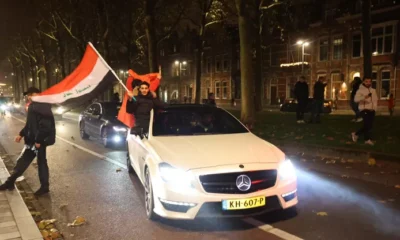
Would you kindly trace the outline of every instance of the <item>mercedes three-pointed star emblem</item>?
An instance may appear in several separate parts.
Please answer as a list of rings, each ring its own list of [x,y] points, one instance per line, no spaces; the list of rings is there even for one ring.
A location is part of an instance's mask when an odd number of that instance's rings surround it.
[[[241,191],[246,191],[250,189],[251,185],[251,179],[246,175],[241,175],[239,176],[238,176],[236,180],[236,184],[237,188]]]

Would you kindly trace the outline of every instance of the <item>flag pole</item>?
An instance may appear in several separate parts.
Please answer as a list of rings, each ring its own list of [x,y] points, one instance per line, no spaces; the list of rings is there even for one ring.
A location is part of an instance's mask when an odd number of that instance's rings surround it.
[[[109,69],[117,79],[122,86],[123,86],[126,91],[130,91],[128,89],[122,81],[117,75],[114,71],[107,63],[103,58],[101,55],[93,45],[91,42],[88,42],[88,43],[93,49],[97,54],[101,60]]]

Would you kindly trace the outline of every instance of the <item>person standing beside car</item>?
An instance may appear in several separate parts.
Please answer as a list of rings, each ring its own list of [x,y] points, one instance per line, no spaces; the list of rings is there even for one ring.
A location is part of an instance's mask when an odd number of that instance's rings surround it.
[[[29,101],[31,102],[28,108],[26,122],[24,127],[15,139],[18,144],[24,137],[25,146],[20,156],[17,160],[16,166],[14,167],[14,171],[4,184],[0,185],[0,191],[11,190],[15,189],[15,182],[26,170],[35,158],[36,156],[37,158],[39,179],[41,186],[34,194],[38,196],[45,194],[49,192],[49,170],[46,155],[46,147],[54,144],[56,136],[55,122],[50,104],[31,101],[31,97],[39,95],[40,90],[31,86],[24,94],[24,96],[28,96]]]
[[[360,86],[355,96],[354,101],[359,104],[360,115],[363,119],[363,127],[356,132],[352,132],[352,141],[357,142],[359,137],[362,133],[364,136],[365,144],[370,145],[375,145],[371,138],[371,131],[373,127],[373,124],[378,103],[378,98],[375,90],[372,86],[372,82],[371,78],[364,78],[363,82]]]
[[[312,112],[310,118],[309,123],[320,123],[320,115],[323,111],[324,102],[325,88],[327,85],[325,78],[325,77],[320,76],[317,81],[314,85],[313,102]]]
[[[297,123],[305,123],[304,120],[304,114],[308,103],[309,93],[309,89],[308,85],[304,76],[301,76],[295,85],[294,89],[294,93],[296,98],[298,102],[296,114],[297,119]]]

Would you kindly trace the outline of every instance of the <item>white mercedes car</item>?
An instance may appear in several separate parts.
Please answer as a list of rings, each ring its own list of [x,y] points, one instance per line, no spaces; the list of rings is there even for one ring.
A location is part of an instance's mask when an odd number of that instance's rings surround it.
[[[152,111],[149,129],[133,128],[127,137],[128,147],[127,165],[130,172],[135,172],[145,188],[145,195],[146,213],[149,219],[155,220],[158,216],[170,219],[192,219],[204,217],[224,217],[256,215],[275,210],[280,210],[295,207],[298,202],[297,195],[297,182],[296,171],[290,160],[285,158],[285,154],[276,147],[251,133],[243,124],[228,112],[220,108],[202,105],[171,105],[161,111]]]

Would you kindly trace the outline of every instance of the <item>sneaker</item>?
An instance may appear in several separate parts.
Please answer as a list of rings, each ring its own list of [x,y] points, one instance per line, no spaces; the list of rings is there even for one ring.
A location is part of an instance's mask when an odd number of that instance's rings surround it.
[[[356,122],[358,120],[356,119],[352,119],[351,122]]]
[[[357,122],[362,122],[364,120],[362,118],[358,118],[356,121]]]
[[[6,182],[1,185],[0,186],[0,191],[4,191],[9,190],[11,191],[15,189],[15,185],[8,182]]]
[[[357,142],[358,140],[358,135],[357,137],[356,133],[352,132],[354,133],[351,134],[353,142]]]
[[[301,122],[301,120],[297,120],[297,123],[300,124]]]
[[[301,123],[303,124],[307,123],[303,120],[301,120]]]
[[[42,188],[41,186],[41,188],[37,190],[34,194],[35,196],[39,196],[49,193],[49,189],[47,188]]]
[[[366,141],[365,142],[366,145],[374,146],[374,142],[373,142],[370,140]]]

